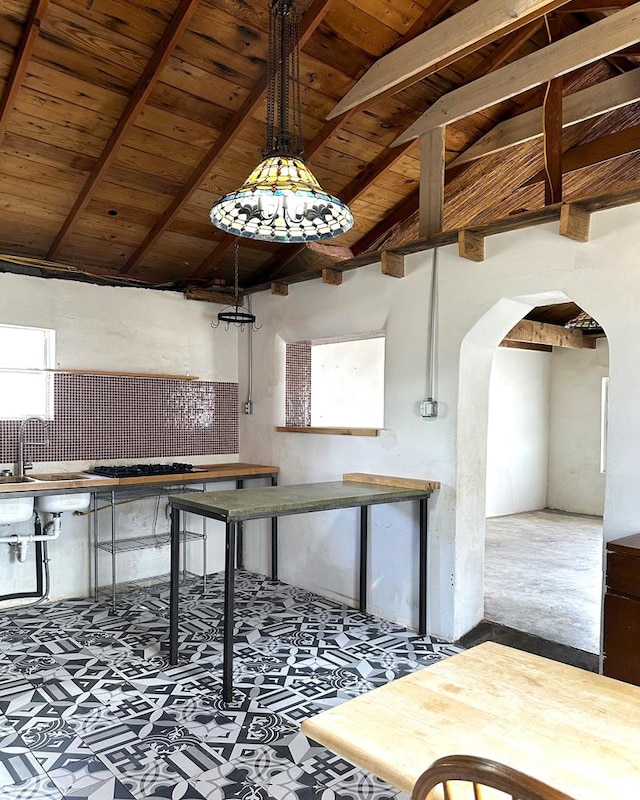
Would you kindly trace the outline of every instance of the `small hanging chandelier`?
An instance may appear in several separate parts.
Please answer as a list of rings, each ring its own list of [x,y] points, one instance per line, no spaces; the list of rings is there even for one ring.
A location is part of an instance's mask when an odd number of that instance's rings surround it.
[[[225,325],[225,330],[229,330],[229,326],[233,325],[240,328],[241,332],[244,331],[245,325],[250,326],[253,331],[259,330],[261,326],[256,325],[256,317],[250,311],[240,304],[238,283],[239,245],[237,238],[234,245],[234,304],[223,308],[217,315],[217,320],[211,323],[211,328],[218,328],[223,322]]]
[[[298,16],[293,7],[294,0],[272,0],[270,18],[267,109],[267,146],[262,152],[264,158],[238,190],[222,197],[213,205],[210,215],[212,223],[228,233],[248,238],[280,243],[302,243],[332,238],[349,230],[354,223],[350,209],[338,199],[324,192],[304,161],[300,93]]]

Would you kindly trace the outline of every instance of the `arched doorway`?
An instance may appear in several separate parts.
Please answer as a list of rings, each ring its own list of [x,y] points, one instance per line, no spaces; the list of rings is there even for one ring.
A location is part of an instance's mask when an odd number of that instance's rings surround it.
[[[536,306],[570,302],[566,296],[559,292],[501,300],[484,314],[463,340],[461,349],[458,430],[458,497],[457,524],[473,534],[473,561],[482,563],[482,576],[473,571],[478,581],[476,614],[502,624],[575,647],[587,641],[586,651],[599,652],[602,531],[601,520],[583,515],[603,513],[604,475],[600,475],[600,404],[601,378],[608,373],[607,345],[599,349],[535,352],[497,350],[506,333]],[[589,423],[597,429],[588,435],[598,437],[594,478],[594,463],[584,464],[585,441],[575,432],[593,410],[594,397],[584,398],[586,409],[571,410],[576,391],[593,391],[595,385],[597,409]],[[491,373],[500,360],[502,372],[503,408],[490,408]],[[491,446],[490,435],[497,412],[502,428],[502,450]],[[487,579],[488,604],[484,613],[485,541],[490,544],[486,563],[492,570]],[[517,513],[539,511],[548,530],[543,530],[540,521]],[[484,522],[485,502],[488,515],[498,518],[489,522],[487,535]],[[565,431],[560,427],[564,413],[571,420]],[[530,624],[527,613],[546,618]],[[559,615],[558,634],[554,633],[553,614]],[[583,559],[578,537],[586,542]],[[588,547],[594,560],[588,570]],[[496,578],[496,567],[508,570]],[[552,394],[545,406],[544,391]],[[596,495],[598,480],[601,488],[599,500]],[[590,630],[574,631],[580,624]],[[548,412],[552,401],[554,414]],[[569,512],[569,517],[556,512]]]

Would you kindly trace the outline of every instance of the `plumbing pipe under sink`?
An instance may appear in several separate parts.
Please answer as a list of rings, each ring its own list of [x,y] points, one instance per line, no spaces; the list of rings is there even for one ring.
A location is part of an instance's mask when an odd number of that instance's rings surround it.
[[[45,525],[43,533],[38,533],[39,523],[39,517],[37,516],[33,534],[14,534],[7,536],[0,536],[0,543],[6,543],[16,548],[17,558],[20,563],[25,563],[28,550],[28,545],[32,542],[49,542],[58,538],[61,532],[61,512],[52,513],[52,519]]]

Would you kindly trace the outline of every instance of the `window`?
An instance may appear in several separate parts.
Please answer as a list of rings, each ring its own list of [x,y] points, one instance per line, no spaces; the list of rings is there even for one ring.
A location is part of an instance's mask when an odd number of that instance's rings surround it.
[[[32,416],[39,416],[49,419],[53,419],[53,373],[49,371],[54,367],[54,350],[55,334],[54,330],[8,325],[0,325],[0,419],[19,420]]]
[[[286,425],[291,426],[322,428],[382,428],[384,424],[384,386],[385,338],[383,333],[376,332],[355,337],[315,340],[287,344],[286,407]]]

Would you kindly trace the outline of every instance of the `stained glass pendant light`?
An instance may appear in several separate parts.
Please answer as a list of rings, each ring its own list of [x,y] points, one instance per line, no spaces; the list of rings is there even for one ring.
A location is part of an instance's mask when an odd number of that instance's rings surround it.
[[[266,241],[285,243],[303,243],[336,237],[352,228],[353,218],[349,208],[338,199],[323,190],[304,161],[300,95],[298,17],[293,7],[294,0],[272,0],[270,19],[267,109],[267,140],[263,159],[238,190],[222,197],[212,207],[210,217],[214,225],[233,235]]]

